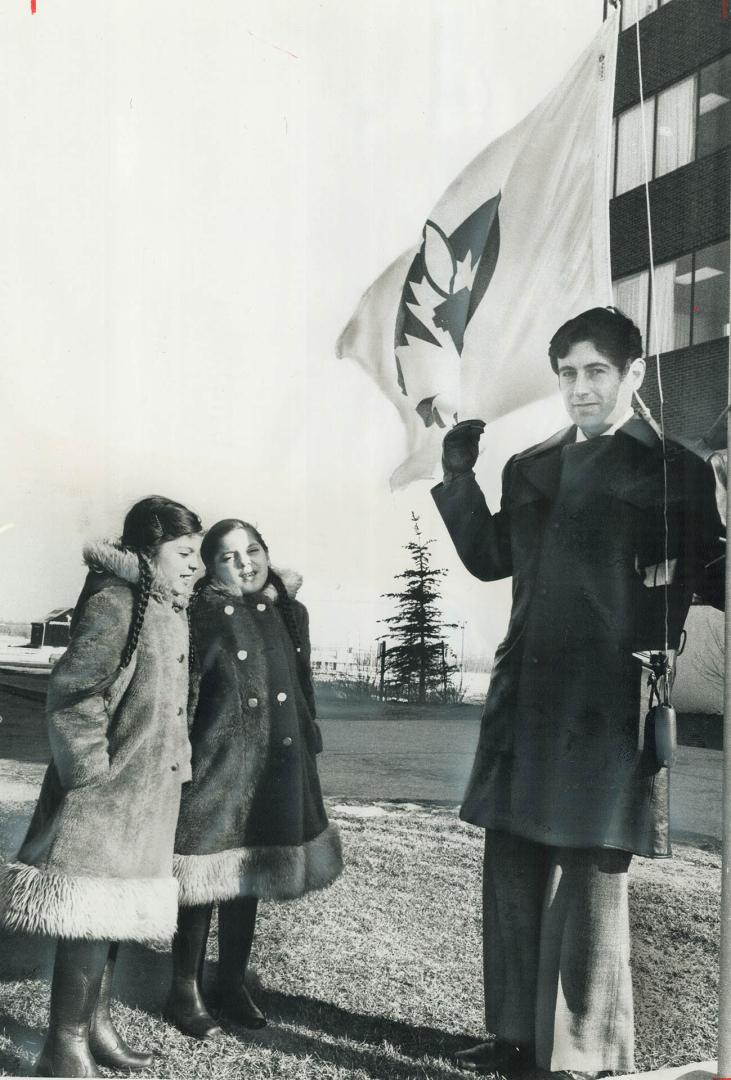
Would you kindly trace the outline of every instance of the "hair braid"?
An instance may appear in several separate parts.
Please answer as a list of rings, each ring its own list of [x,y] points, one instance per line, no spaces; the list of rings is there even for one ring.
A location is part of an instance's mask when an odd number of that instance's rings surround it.
[[[189,673],[192,673],[196,664],[196,651],[193,630],[193,618],[194,612],[201,594],[201,586],[207,582],[207,576],[197,582],[190,597],[186,611],[188,626],[189,645],[188,660]]]
[[[120,668],[125,669],[130,663],[138,642],[150,596],[152,584],[152,572],[148,562],[142,555],[138,554],[139,572],[139,585],[136,593],[132,620],[127,642],[121,659]]]
[[[314,691],[310,667],[304,654],[302,643],[291,599],[280,576],[270,568],[268,580],[276,589],[280,608],[284,623],[295,649],[295,654],[300,684],[306,699],[314,715],[315,710]]]

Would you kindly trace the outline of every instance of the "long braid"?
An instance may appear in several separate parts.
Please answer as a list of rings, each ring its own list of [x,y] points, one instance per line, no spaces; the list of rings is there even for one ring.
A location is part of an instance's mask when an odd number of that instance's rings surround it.
[[[148,562],[144,557],[138,554],[139,572],[139,585],[136,593],[132,619],[128,639],[121,659],[120,668],[125,669],[130,663],[138,642],[150,596],[152,585],[152,572]]]
[[[277,593],[279,607],[287,630],[294,647],[300,684],[304,695],[314,715],[315,707],[314,688],[309,664],[303,652],[303,645],[300,635],[291,599],[280,576],[270,568],[268,580],[274,586]]]
[[[194,611],[200,598],[202,586],[209,580],[207,575],[196,583],[194,590],[189,600],[186,611],[188,626],[189,645],[188,662],[189,673],[192,673],[195,669],[197,657],[193,629],[193,619]]]

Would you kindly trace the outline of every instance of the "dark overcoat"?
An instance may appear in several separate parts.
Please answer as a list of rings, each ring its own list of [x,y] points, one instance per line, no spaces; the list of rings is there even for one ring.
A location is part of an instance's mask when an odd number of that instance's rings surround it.
[[[512,609],[507,636],[496,652],[475,760],[460,816],[473,824],[510,832],[548,845],[613,847],[651,856],[669,855],[667,770],[656,767],[650,731],[645,731],[641,665],[632,652],[665,646],[665,594],[668,600],[667,641],[676,648],[692,596],[702,579],[704,565],[719,554],[721,525],[716,509],[712,471],[678,443],[666,442],[669,588],[665,588],[664,468],[661,442],[644,420],[633,418],[613,435],[577,443],[575,426],[510,459],[504,471],[501,511],[491,515],[472,472],[433,489],[433,495],[464,565],[484,582],[512,576]]]
[[[155,579],[136,648],[129,666],[120,670],[120,662],[128,639],[139,572],[137,556],[104,541],[84,549],[90,571],[74,617],[70,644],[51,672],[47,700],[47,716],[52,756],[26,837],[15,860],[0,867],[0,922],[10,929],[59,937],[166,942],[173,937],[177,919],[177,886],[173,873],[173,846],[182,783],[190,777],[190,751],[187,726],[188,673],[188,628],[184,601],[174,596],[164,583]]]
[[[337,827],[328,823],[317,773],[316,756],[323,746],[314,714],[314,698],[298,675],[297,656],[273,588],[239,597],[210,582],[199,590],[192,608],[191,622],[196,656],[195,695],[191,732],[193,780],[183,794],[176,841],[175,872],[180,884],[180,904],[194,905],[245,896],[285,900],[332,883],[342,868]],[[298,628],[302,660],[309,672],[310,652],[307,609],[293,597],[289,602]],[[297,589],[299,577],[284,575],[291,594]]]

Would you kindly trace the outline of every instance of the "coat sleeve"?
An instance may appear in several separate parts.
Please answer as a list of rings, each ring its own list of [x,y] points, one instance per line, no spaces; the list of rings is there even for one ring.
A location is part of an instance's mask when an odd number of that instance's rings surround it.
[[[133,601],[131,590],[114,586],[102,590],[87,600],[80,615],[67,650],[52,670],[47,697],[47,716],[52,756],[62,783],[67,790],[102,781],[109,772],[107,729],[110,720],[104,694],[114,684],[127,640],[132,617]]]
[[[723,610],[725,606],[725,528],[720,516],[719,495],[717,480],[712,464],[705,462],[700,480],[696,486],[697,495],[696,528],[692,532],[697,539],[694,588],[700,602]]]
[[[483,494],[472,472],[457,477],[448,484],[441,483],[432,488],[432,495],[460,558],[468,571],[480,580],[491,581],[511,576],[513,572],[510,539],[510,524],[508,506],[508,495],[512,458],[503,470],[501,510],[493,515],[488,508]]]
[[[309,614],[307,608],[297,601],[295,608],[302,653],[303,665],[306,672],[306,685],[302,686],[311,713],[312,721],[311,739],[313,752],[317,754],[322,752],[323,744],[321,730],[316,721],[316,704],[311,667],[311,646],[309,628]]]

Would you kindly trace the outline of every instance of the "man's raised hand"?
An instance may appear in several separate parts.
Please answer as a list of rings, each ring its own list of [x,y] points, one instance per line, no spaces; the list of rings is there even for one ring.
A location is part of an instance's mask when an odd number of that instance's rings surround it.
[[[485,423],[477,419],[461,421],[448,431],[443,440],[442,463],[445,483],[449,483],[455,477],[472,471],[477,460],[479,452],[479,440],[485,428]]]

